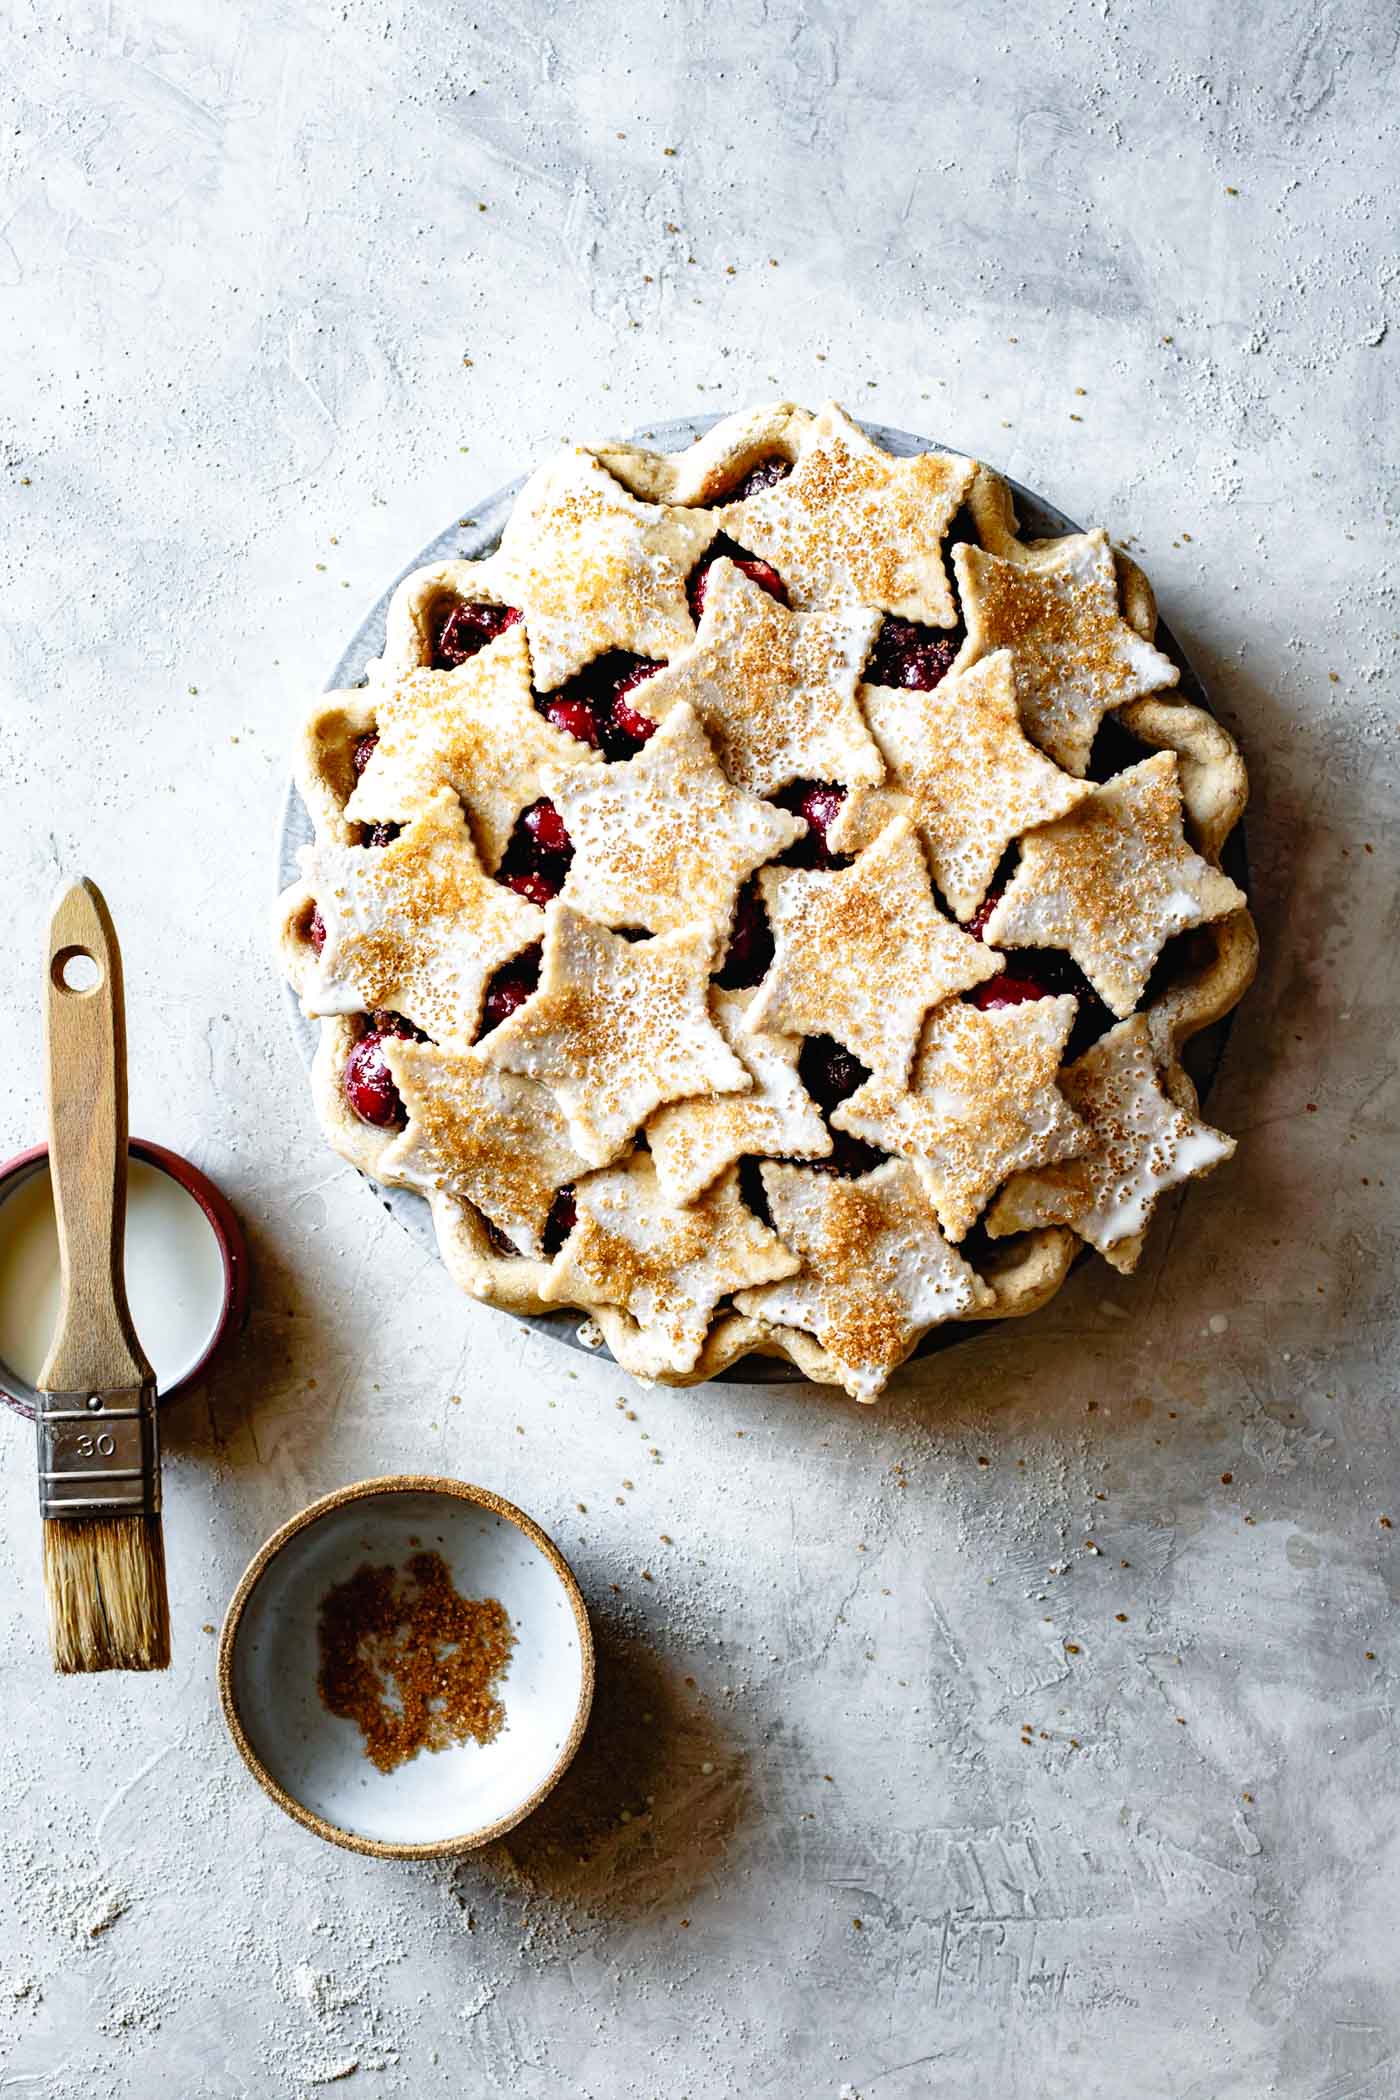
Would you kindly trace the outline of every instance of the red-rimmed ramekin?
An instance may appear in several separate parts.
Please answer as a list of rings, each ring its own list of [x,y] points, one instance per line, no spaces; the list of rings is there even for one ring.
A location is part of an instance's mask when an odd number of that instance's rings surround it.
[[[200,1378],[226,1340],[241,1329],[247,1314],[249,1267],[247,1245],[236,1215],[222,1192],[190,1162],[169,1149],[146,1139],[129,1138],[129,1154],[169,1176],[193,1198],[208,1219],[220,1252],[224,1279],[223,1304],[201,1356],[170,1386],[157,1393],[162,1403],[176,1397]],[[0,1165],[0,1232],[3,1228],[3,1206],[17,1186],[47,1165],[48,1146],[39,1143]],[[31,1420],[35,1412],[35,1389],[0,1358],[0,1399]]]

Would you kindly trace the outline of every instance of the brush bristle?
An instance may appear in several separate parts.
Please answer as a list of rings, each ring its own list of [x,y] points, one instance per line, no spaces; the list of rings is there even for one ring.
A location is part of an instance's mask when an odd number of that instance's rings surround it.
[[[117,1518],[46,1519],[43,1525],[43,1566],[49,1609],[51,1650],[56,1671],[67,1674],[115,1670],[148,1671],[169,1667],[170,1633],[161,1517],[140,1515]]]

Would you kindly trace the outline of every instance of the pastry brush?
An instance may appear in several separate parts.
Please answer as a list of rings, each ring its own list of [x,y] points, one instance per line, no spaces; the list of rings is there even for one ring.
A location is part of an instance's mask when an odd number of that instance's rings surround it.
[[[61,1295],[55,1335],[38,1381],[38,1461],[45,1580],[54,1666],[60,1672],[162,1669],[169,1664],[169,1624],[161,1517],[155,1375],[132,1326],[123,1275],[128,1150],[125,1024],[120,953],[110,914],[97,886],[83,877],[65,886],[53,906],[49,930],[45,1002],[50,1162],[61,1261]]]

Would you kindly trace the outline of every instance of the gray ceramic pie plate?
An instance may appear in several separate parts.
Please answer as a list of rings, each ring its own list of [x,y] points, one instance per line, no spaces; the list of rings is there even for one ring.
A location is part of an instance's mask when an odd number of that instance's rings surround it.
[[[456,521],[414,556],[364,617],[332,671],[326,690],[340,690],[363,684],[366,665],[383,651],[388,600],[403,577],[420,567],[448,559],[485,557],[496,545],[525,476],[521,477],[465,511],[469,524]],[[279,890],[299,879],[298,850],[312,838],[311,822],[294,784],[289,783],[281,815],[277,862]],[[1020,528],[1027,537],[1054,537],[1083,529],[1051,504],[1012,480]],[[402,1226],[429,1249],[436,1249],[435,1235],[427,1202],[406,1189],[374,1188],[381,1202]],[[635,434],[633,441],[663,451],[680,450],[719,420],[718,416],[668,420]],[[802,1374],[787,1361],[752,1356],[719,1375],[729,1382],[801,1382]],[[1156,642],[1179,665],[1181,696],[1206,709],[1208,698],[1166,623],[1159,623]],[[597,1353],[579,1339],[580,1313],[566,1310],[557,1313],[519,1316],[568,1345]],[[932,449],[958,451],[904,431],[868,423],[870,434],[891,453],[906,456]],[[310,1068],[318,1040],[318,1025],[306,1019],[290,986],[283,986],[289,1017],[304,1062]],[[1203,1092],[1208,1088],[1223,1050],[1228,1021],[1201,1038],[1195,1069]],[[985,1329],[975,1323],[934,1329],[921,1345],[920,1354],[962,1342]],[[1230,874],[1247,887],[1242,828],[1235,830],[1226,857]]]

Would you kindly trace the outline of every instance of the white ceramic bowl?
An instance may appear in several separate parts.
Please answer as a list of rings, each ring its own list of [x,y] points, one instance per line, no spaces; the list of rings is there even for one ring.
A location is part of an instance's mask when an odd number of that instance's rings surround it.
[[[274,1534],[251,1561],[230,1604],[220,1641],[218,1682],[232,1738],[255,1778],[288,1814],[326,1840],[377,1856],[424,1857],[467,1851],[501,1836],[538,1805],[572,1762],[587,1723],[594,1682],[593,1644],[585,1606],[574,1575],[548,1536],[525,1514],[490,1491],[449,1479],[405,1476],[363,1481],[317,1500]],[[499,1598],[510,1618],[516,1641],[499,1687],[506,1719],[494,1740],[421,1753],[386,1775],[368,1761],[358,1727],[329,1713],[317,1693],[319,1607],[327,1591],[366,1562],[401,1565],[420,1548],[439,1551],[462,1595]]]

